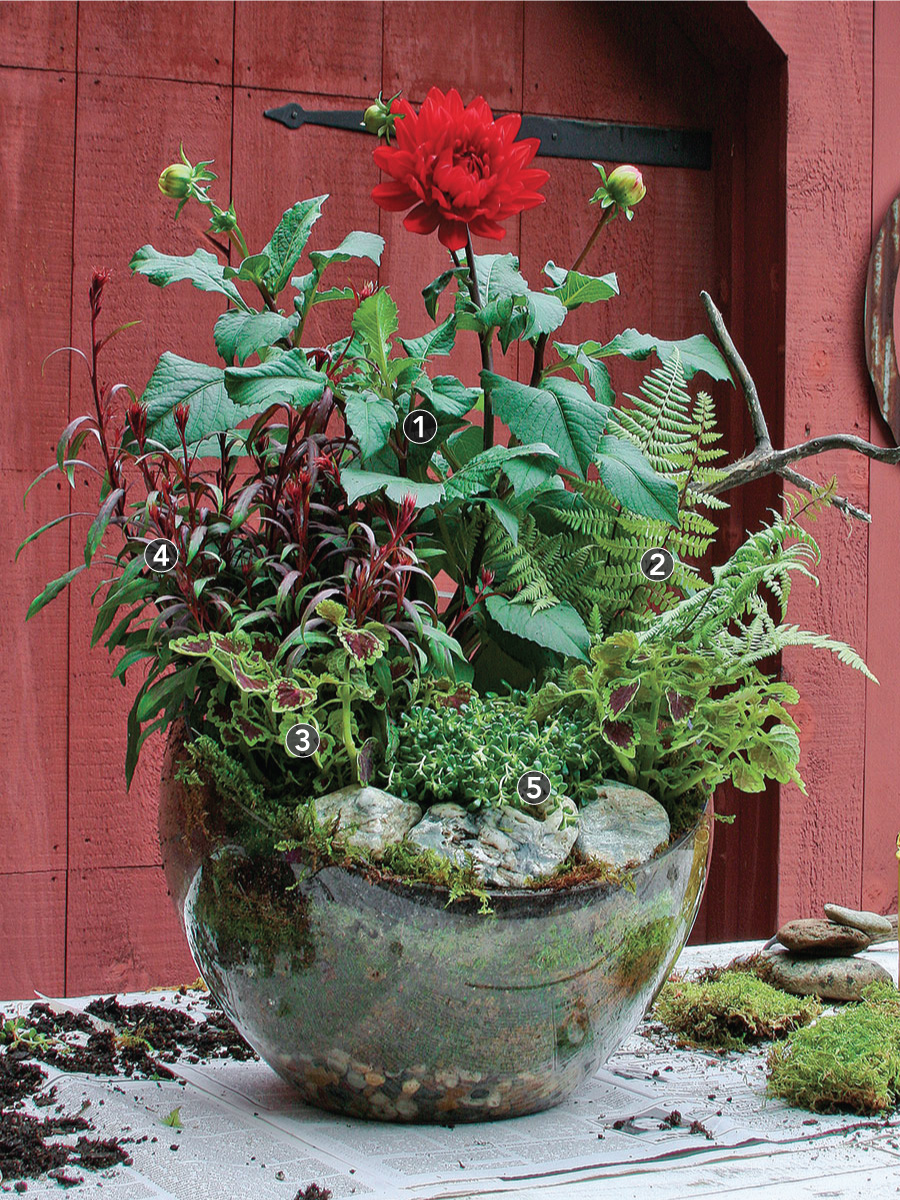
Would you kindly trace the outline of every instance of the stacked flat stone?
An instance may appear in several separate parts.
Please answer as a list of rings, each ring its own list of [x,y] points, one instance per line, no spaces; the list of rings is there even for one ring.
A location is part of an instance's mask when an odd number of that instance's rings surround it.
[[[889,973],[877,963],[856,956],[876,941],[886,941],[896,936],[896,925],[887,917],[830,904],[825,904],[825,918],[794,919],[780,928],[775,939],[783,948],[774,948],[765,952],[765,978],[773,985],[793,994],[814,995],[826,1000],[855,1001],[860,999],[863,988],[876,981],[893,982]]]
[[[569,858],[573,848],[581,858],[619,869],[644,863],[668,844],[670,829],[668,815],[657,801],[634,787],[603,782],[596,790],[595,798],[580,809],[567,796],[545,813],[536,808],[533,814],[507,805],[471,812],[453,803],[440,803],[426,809],[374,787],[346,787],[314,800],[318,824],[332,829],[337,840],[378,857],[391,845],[404,840],[461,865],[470,864],[479,882],[487,887],[521,888],[529,881],[548,877]]]

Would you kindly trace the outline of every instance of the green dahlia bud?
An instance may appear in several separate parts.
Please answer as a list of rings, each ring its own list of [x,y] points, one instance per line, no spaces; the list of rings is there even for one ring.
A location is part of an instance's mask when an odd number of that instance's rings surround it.
[[[606,184],[607,191],[612,198],[620,207],[625,208],[635,205],[643,199],[646,193],[646,188],[640,171],[632,165],[623,165],[614,169],[608,177]]]
[[[364,114],[363,124],[368,132],[374,135],[378,135],[384,120],[384,114],[381,103],[376,102],[369,106]]]
[[[167,167],[161,174],[158,181],[159,190],[166,196],[175,199],[183,199],[189,195],[193,180],[193,168],[183,164],[174,164]]]
[[[380,91],[377,98],[365,111],[362,124],[369,133],[384,139],[389,144],[397,119],[402,119],[402,114],[394,114],[391,110],[392,103],[401,95],[400,91],[388,99],[384,99]]]

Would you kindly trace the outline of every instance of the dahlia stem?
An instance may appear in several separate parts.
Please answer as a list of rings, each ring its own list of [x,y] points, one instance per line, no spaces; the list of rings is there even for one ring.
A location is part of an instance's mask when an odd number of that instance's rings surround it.
[[[467,226],[466,259],[469,273],[468,284],[471,297],[477,308],[481,310],[481,302],[477,279],[471,236]],[[490,387],[484,383],[484,424],[483,449],[487,450],[494,445],[494,421],[490,391]],[[481,354],[483,370],[493,373],[493,356],[492,352],[493,328],[491,327],[480,335]]]
[[[575,271],[579,268],[596,241],[601,231],[614,215],[617,207],[613,205],[604,211],[585,245],[570,270]],[[534,344],[534,354],[533,367],[529,385],[536,388],[539,384],[543,373],[543,365],[545,350],[547,342],[547,334],[541,334]]]
[[[570,269],[574,271],[578,269],[590,251],[597,239],[601,231],[609,222],[615,214],[617,206],[612,204],[610,207],[604,210],[595,228],[581,252]]]

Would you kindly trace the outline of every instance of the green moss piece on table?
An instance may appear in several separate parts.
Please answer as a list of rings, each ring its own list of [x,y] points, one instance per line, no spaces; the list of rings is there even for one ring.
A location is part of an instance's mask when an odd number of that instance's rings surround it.
[[[793,996],[781,991],[758,979],[748,971],[730,970],[710,979],[695,980],[679,979],[668,982],[662,990],[654,1008],[655,1017],[687,1044],[717,1049],[744,1050],[750,1044],[781,1037],[808,1024],[821,1013],[821,1006],[816,999]]]
[[[900,993],[887,983],[875,983],[864,989],[862,1002],[849,1004],[834,1012],[825,1015],[813,1025],[797,1030],[783,1043],[774,1047],[769,1056],[769,1093],[793,1105],[821,1113],[849,1111],[863,1115],[873,1115],[891,1110],[900,1102]]]

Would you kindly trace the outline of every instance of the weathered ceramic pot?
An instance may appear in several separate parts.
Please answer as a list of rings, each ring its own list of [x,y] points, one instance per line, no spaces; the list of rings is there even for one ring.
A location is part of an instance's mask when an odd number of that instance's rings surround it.
[[[701,899],[711,847],[711,808],[694,828],[633,873],[633,888],[594,882],[554,891],[510,890],[490,892],[493,915],[481,915],[474,899],[448,904],[445,890],[370,880],[358,871],[328,865],[296,883],[299,868],[277,852],[261,854],[214,831],[215,797],[176,782],[171,744],[161,786],[160,835],[169,886],[200,974],[235,1025],[264,1060],[312,1105],[350,1115],[381,1120],[458,1122],[513,1117],[549,1108],[569,1096],[633,1031],[652,1002],[688,937]]]

